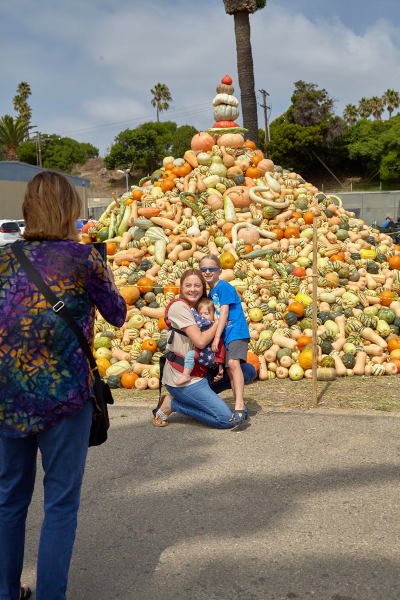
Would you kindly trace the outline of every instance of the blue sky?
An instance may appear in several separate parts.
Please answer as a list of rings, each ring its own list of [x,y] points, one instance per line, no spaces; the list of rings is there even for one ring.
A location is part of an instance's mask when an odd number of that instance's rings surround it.
[[[225,14],[222,0],[71,0],[62,3],[51,0],[15,0],[0,3],[0,45],[1,57],[0,115],[14,114],[12,100],[19,81],[26,80],[31,86],[32,123],[44,132],[65,135],[94,144],[104,154],[120,130],[153,118],[150,89],[159,81],[168,85],[173,98],[172,109],[161,117],[204,129],[213,125],[212,102],[217,84],[227,72],[232,76],[236,95],[240,96],[237,78],[233,18]],[[337,113],[341,114],[346,103],[356,103],[363,96],[381,95],[388,87],[400,90],[400,2],[392,0],[382,0],[378,3],[371,0],[269,0],[266,8],[251,17],[252,40],[256,87],[266,89],[270,94],[273,120],[289,106],[294,82],[300,79],[325,87],[337,101]],[[263,116],[260,108],[258,125],[263,126]]]

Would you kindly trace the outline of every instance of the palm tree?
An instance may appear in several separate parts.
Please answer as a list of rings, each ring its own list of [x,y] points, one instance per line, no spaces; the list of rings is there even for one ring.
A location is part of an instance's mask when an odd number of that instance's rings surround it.
[[[151,101],[152,106],[157,108],[157,121],[159,121],[159,112],[162,112],[168,110],[170,106],[168,102],[173,101],[168,87],[164,84],[158,83],[151,91],[154,97]]]
[[[370,99],[371,105],[371,111],[376,121],[377,120],[381,120],[381,116],[384,111],[385,105],[384,101],[380,98],[376,96],[375,96]]]
[[[387,107],[389,114],[389,118],[391,118],[392,114],[392,112],[400,106],[400,94],[392,89],[388,89],[384,94],[382,98],[382,99],[387,106]]]
[[[345,120],[349,125],[353,125],[357,120],[357,118],[359,114],[359,112],[356,106],[352,104],[347,104],[343,112],[343,115]]]
[[[249,14],[253,14],[258,10],[264,8],[266,4],[266,0],[223,0],[226,13],[234,16],[234,22],[236,43],[237,61],[239,85],[241,93],[241,100],[243,119],[243,126],[248,129],[248,138],[254,142],[257,146],[259,146],[257,108],[252,51],[250,36],[250,25]]]
[[[4,146],[7,150],[6,155],[6,161],[19,161],[19,157],[16,151],[16,149],[24,140],[28,133],[34,126],[30,126],[22,117],[18,117],[15,121],[11,115],[6,115],[0,119],[0,146]]]
[[[367,98],[363,97],[359,102],[358,112],[361,118],[368,118],[372,113],[371,101]]]

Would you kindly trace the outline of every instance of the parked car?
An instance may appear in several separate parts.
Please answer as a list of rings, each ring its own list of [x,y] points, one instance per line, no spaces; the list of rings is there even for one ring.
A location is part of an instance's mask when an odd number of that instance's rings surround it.
[[[19,226],[21,234],[21,236],[23,236],[25,229],[25,221],[23,220],[17,220],[17,222]]]
[[[17,221],[7,220],[0,220],[0,246],[4,246],[8,244],[12,243],[21,237],[21,231]]]

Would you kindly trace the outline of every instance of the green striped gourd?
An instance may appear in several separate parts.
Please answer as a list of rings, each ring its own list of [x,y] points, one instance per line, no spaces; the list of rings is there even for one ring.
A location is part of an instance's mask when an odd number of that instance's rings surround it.
[[[161,358],[163,355],[163,353],[159,352],[155,352],[153,355],[152,359],[152,363],[157,364],[159,363]]]
[[[325,356],[322,358],[321,365],[323,367],[335,368],[335,361],[333,357],[331,356]]]
[[[373,376],[381,376],[385,374],[385,369],[383,365],[377,364],[375,364],[372,366],[371,373]]]

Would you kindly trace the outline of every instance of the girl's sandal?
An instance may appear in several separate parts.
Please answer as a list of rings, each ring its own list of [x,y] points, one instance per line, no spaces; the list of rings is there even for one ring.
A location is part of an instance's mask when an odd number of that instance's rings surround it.
[[[31,595],[31,589],[27,586],[22,586],[20,589],[20,600],[27,600]]]
[[[165,427],[168,425],[168,421],[166,417],[166,415],[164,415],[160,409],[166,396],[167,395],[162,395],[160,398],[157,408],[152,410],[153,416],[153,425],[157,427]]]
[[[248,417],[248,408],[249,407],[245,406],[245,409],[234,410],[234,411],[230,420],[231,426],[232,427],[234,427],[242,424]]]

